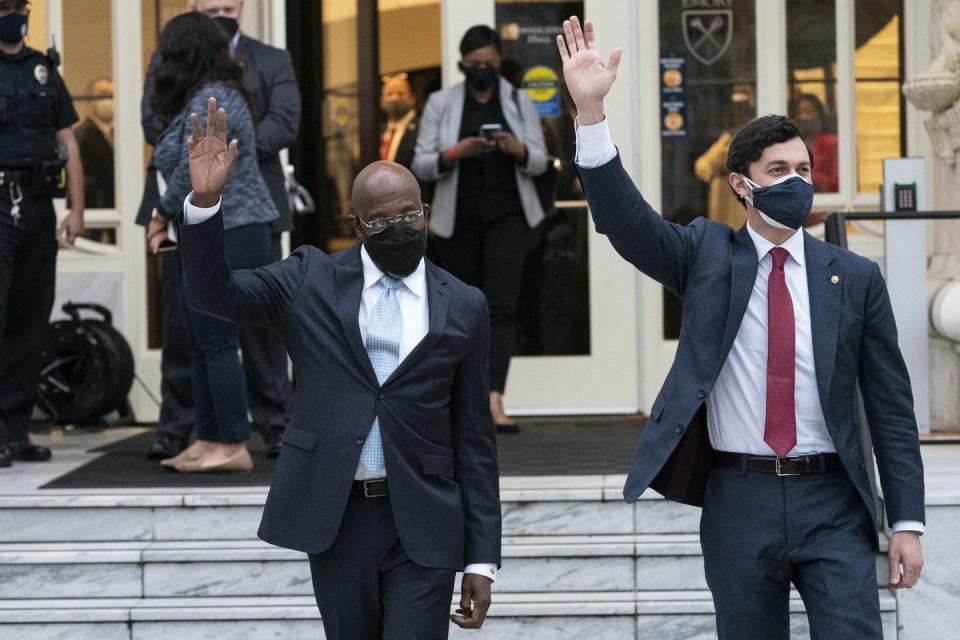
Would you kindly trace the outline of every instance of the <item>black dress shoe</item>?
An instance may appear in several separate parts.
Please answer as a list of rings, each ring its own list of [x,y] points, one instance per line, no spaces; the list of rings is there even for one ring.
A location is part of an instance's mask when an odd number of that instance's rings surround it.
[[[269,428],[264,436],[264,440],[267,447],[266,456],[269,458],[277,458],[279,455],[282,443],[282,439],[285,429],[283,426],[276,425]]]
[[[0,442],[0,468],[10,467],[12,464],[12,455],[9,449],[5,443]]]
[[[158,433],[149,448],[147,458],[151,460],[161,460],[173,457],[177,455],[186,448],[186,442],[177,436],[169,433]]]
[[[21,442],[10,442],[9,449],[13,459],[17,461],[34,462],[42,462],[49,461],[52,456],[51,450],[45,447],[34,445],[28,441]]]

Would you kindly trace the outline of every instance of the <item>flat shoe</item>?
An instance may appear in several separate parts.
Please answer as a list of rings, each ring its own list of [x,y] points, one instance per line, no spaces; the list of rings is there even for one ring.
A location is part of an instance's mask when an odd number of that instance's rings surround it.
[[[200,467],[197,471],[205,473],[228,473],[232,472],[239,473],[250,473],[253,469],[253,461],[248,451],[244,449],[237,454],[219,463],[212,463],[205,459],[200,461]]]

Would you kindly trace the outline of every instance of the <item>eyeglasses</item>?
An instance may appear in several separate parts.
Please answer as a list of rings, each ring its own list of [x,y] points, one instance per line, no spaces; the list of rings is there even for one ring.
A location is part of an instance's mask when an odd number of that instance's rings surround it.
[[[404,213],[397,216],[375,219],[369,223],[363,220],[358,215],[356,218],[362,227],[372,234],[378,233],[384,230],[391,225],[399,225],[409,227],[419,226],[429,214],[429,204],[424,204],[422,209],[418,211]]]

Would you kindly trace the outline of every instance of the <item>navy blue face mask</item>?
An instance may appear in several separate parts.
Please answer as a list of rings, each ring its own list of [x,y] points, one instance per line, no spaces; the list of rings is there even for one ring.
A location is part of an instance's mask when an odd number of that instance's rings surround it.
[[[767,186],[762,187],[745,176],[741,175],[746,184],[751,188],[752,195],[744,198],[757,209],[764,221],[776,228],[796,230],[800,229],[812,209],[814,190],[812,184],[794,172],[779,179]]]
[[[25,37],[27,33],[28,21],[28,15],[14,13],[0,18],[0,41],[6,44],[14,45],[22,41]]]

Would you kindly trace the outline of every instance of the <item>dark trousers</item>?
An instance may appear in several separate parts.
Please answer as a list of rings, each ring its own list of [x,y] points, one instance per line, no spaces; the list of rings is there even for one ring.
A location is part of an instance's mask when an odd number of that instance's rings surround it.
[[[10,214],[11,202],[5,186],[0,194],[0,442],[23,442],[28,440],[28,427],[34,404],[36,387],[41,365],[40,357],[46,336],[55,293],[57,241],[55,237],[56,219],[51,199],[26,196],[20,204],[22,217],[16,226]]]
[[[162,299],[163,313],[161,363],[161,404],[157,431],[174,435],[184,440],[188,440],[194,428],[194,407],[191,377],[192,373],[189,344],[184,324],[181,319],[184,312],[180,309],[183,304],[182,279],[178,252],[172,251],[163,254],[163,267],[164,287]]]
[[[337,538],[329,549],[322,553],[309,556],[315,595],[322,619],[327,640],[445,640],[448,636],[455,571],[418,566],[405,553],[397,533],[389,497],[367,498],[353,493],[349,500]]]
[[[285,427],[292,395],[292,387],[288,373],[288,359],[284,344],[278,335],[268,328],[244,324],[240,329],[240,343],[243,367],[246,379],[247,400],[252,421],[266,436],[266,430],[275,426]],[[271,244],[268,264],[282,259],[281,238],[280,234],[271,234]]]
[[[732,470],[710,470],[701,521],[701,537],[707,581],[714,597],[719,640],[789,640],[789,589],[792,581],[805,603],[812,640],[847,638],[882,640],[876,556],[872,543],[877,537],[869,512],[847,476],[843,472],[786,477]]]
[[[478,288],[485,294],[489,307],[491,330],[490,381],[491,391],[504,392],[510,360],[514,350],[517,327],[517,313],[529,228],[522,212],[517,211],[485,223],[464,223],[458,220],[454,234],[450,239],[434,238],[434,248],[441,266],[462,281]]]
[[[226,443],[245,442],[249,437],[245,381],[238,354],[239,326],[231,322],[198,312],[189,307],[185,297],[181,295],[182,320],[190,346],[191,376],[197,439]],[[224,234],[224,253],[231,269],[254,268],[266,264],[269,254],[269,227],[265,224],[254,224],[227,230]]]

